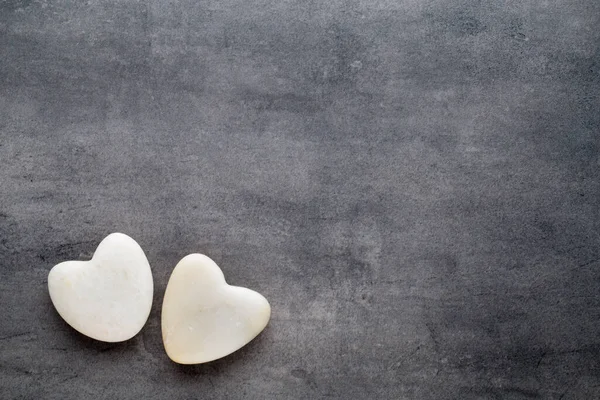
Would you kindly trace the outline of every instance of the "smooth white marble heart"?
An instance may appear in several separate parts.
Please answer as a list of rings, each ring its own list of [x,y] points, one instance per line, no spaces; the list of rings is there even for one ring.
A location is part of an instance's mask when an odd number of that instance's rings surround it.
[[[192,254],[183,258],[174,269],[167,285],[162,311],[162,332],[165,349],[169,357],[175,362],[182,364],[197,364],[219,359],[241,348],[258,335],[266,326],[269,320],[271,311],[268,301],[260,294],[250,289],[228,285],[222,272],[215,262],[205,255]]]
[[[147,258],[137,242],[125,234],[113,233],[106,237],[99,245],[90,261],[67,261],[54,266],[48,275],[48,286],[51,299],[58,312],[65,321],[79,332],[100,341],[111,342],[118,342],[130,339],[141,330],[148,318],[152,306],[153,290],[153,278]]]

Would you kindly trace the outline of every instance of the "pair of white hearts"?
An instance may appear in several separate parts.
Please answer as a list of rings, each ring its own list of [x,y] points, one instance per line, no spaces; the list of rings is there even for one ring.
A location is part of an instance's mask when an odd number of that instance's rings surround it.
[[[183,364],[194,364],[208,362],[225,356],[241,348],[259,334],[266,326],[270,317],[270,305],[262,295],[250,289],[228,285],[220,268],[209,257],[199,254],[192,254],[183,258],[174,269],[167,285],[162,308],[162,337],[167,355],[175,362]],[[120,233],[112,233],[101,242],[90,261],[67,261],[54,266],[47,277],[50,296],[57,311],[66,322],[79,332],[100,341],[117,342],[128,340],[140,331],[149,317],[153,295],[153,278],[147,258],[138,243],[128,236]]]

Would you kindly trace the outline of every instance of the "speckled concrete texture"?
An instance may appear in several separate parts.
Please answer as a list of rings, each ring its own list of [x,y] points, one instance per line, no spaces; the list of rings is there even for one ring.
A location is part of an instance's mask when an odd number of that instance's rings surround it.
[[[600,392],[600,2],[593,0],[547,1],[388,0],[310,1],[249,0],[0,0],[0,399],[346,399],[598,399]],[[253,288],[268,297],[274,311],[268,328],[244,349],[221,360],[201,366],[179,366],[168,360],[161,343],[160,320],[161,299],[171,270],[182,257],[193,252],[206,253],[221,266],[229,283]],[[115,230],[131,235],[145,250],[154,273],[156,299],[147,325],[135,339],[116,345],[87,340],[64,323],[52,307],[45,284],[50,267],[64,260],[89,258],[102,238]]]

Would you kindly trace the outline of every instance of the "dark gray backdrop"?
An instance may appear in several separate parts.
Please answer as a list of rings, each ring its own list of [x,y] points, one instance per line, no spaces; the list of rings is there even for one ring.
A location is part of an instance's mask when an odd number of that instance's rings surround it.
[[[550,1],[382,0],[327,1],[237,0],[1,0],[0,13],[0,399],[588,399],[600,398],[600,221],[599,210],[600,2],[593,0]],[[243,351],[208,365],[185,367],[170,362],[163,351],[160,329],[161,301],[169,274],[180,258],[191,252],[204,252],[220,264],[229,282],[258,290],[269,299],[274,309],[269,327]],[[146,251],[155,278],[155,301],[148,324],[138,336],[123,344],[102,344],[78,335],[55,313],[47,293],[46,276],[52,266],[64,260],[89,258],[100,240],[114,230],[132,235]]]

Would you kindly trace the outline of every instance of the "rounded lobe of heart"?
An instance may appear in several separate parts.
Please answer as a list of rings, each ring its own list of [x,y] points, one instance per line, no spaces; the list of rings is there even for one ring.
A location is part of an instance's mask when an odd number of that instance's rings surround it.
[[[167,285],[162,310],[162,330],[164,346],[168,356],[175,362],[182,364],[197,364],[219,359],[241,348],[258,335],[267,325],[271,312],[269,303],[262,295],[250,289],[228,285],[219,267],[209,257],[199,254],[192,254],[183,258],[174,269]]]
[[[125,234],[113,233],[106,237],[99,245],[90,261],[67,261],[54,266],[48,275],[48,286],[51,299],[58,312],[65,321],[79,332],[94,339],[107,342],[118,342],[130,339],[140,331],[147,320],[151,310],[153,294],[153,278],[147,258],[137,242]]]

